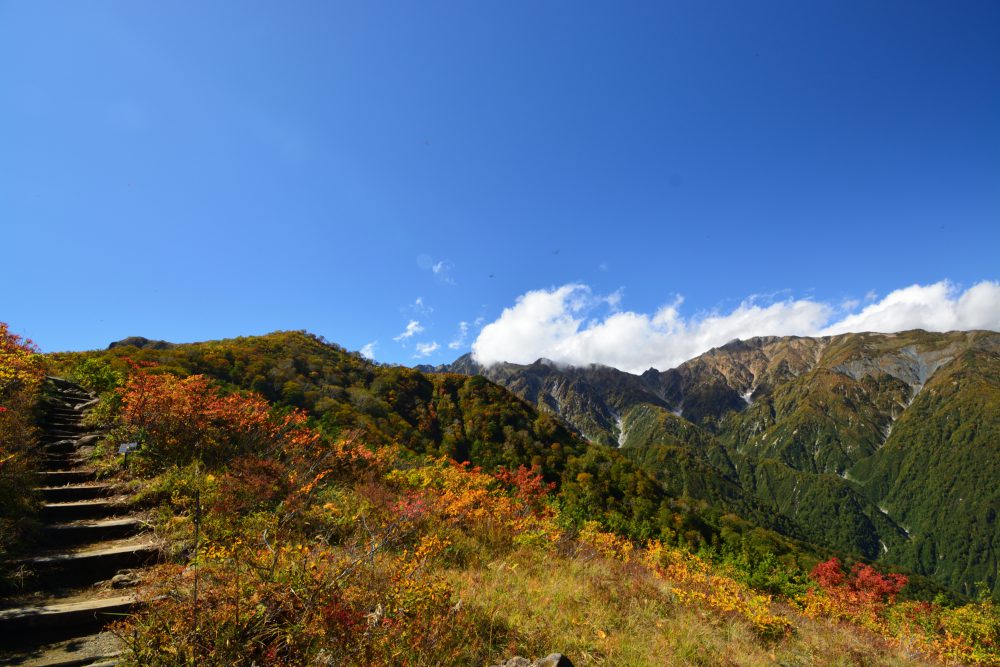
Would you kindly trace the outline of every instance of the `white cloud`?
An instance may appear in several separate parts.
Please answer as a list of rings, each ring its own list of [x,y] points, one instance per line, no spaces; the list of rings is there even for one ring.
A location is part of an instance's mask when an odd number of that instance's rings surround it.
[[[839,307],[810,299],[787,299],[766,303],[758,297],[750,297],[729,312],[713,312],[686,317],[680,313],[681,297],[651,314],[617,310],[621,298],[595,297],[586,285],[576,284],[525,293],[495,321],[485,326],[471,347],[476,360],[484,365],[499,362],[530,363],[541,357],[572,365],[599,363],[638,373],[650,367],[664,370],[733,339],[765,335],[824,335],[852,331],[898,331],[917,328],[939,331],[959,329],[1000,329],[1000,282],[982,282],[963,292],[946,280],[929,286],[916,285],[895,291],[855,313],[845,314],[843,302]],[[593,319],[593,310],[603,307],[613,310]]]
[[[454,285],[456,284],[450,273],[455,265],[447,259],[440,259],[436,260],[430,255],[426,254],[422,254],[417,257],[417,265],[422,270],[429,270],[439,282],[448,285]]]
[[[453,268],[453,264],[446,260],[441,260],[431,265],[431,271],[440,282],[450,285],[455,285],[455,282],[451,276],[450,273]]]
[[[858,313],[847,316],[823,329],[823,335],[856,331],[871,331],[888,332],[919,328],[934,331],[985,329],[1000,330],[1000,283],[982,281],[964,292],[948,280],[929,285],[914,285],[893,291],[880,301],[868,305]]]
[[[409,305],[409,309],[414,312],[425,317],[431,315],[434,311],[433,307],[428,306],[424,301],[423,297],[417,297],[413,304]]]
[[[416,351],[415,358],[423,358],[430,355],[439,349],[440,345],[436,342],[421,342],[416,344]]]
[[[449,349],[456,350],[464,346],[469,330],[469,323],[465,321],[461,321],[458,325],[459,329],[455,339],[448,344]]]
[[[373,341],[366,344],[361,348],[360,353],[362,356],[370,360],[374,360],[374,352],[377,345],[377,341]]]
[[[416,320],[410,320],[402,333],[392,339],[395,341],[400,342],[404,341],[415,335],[424,331],[424,327]]]

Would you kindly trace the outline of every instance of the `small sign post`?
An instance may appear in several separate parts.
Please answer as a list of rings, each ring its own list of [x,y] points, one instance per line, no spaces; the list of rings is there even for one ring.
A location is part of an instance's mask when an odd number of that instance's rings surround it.
[[[124,460],[123,467],[127,467],[128,453],[138,448],[138,443],[134,442],[130,442],[128,443],[124,443],[119,446],[118,451],[119,454],[124,454]]]

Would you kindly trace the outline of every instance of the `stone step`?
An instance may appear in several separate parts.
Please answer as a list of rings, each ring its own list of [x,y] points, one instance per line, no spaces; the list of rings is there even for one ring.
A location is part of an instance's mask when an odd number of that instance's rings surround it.
[[[0,610],[0,636],[16,637],[28,634],[44,636],[43,641],[49,642],[62,638],[76,636],[97,630],[109,623],[119,619],[136,608],[137,604],[134,594],[113,597],[69,602],[60,602],[57,598],[48,604]],[[73,663],[48,663],[64,665]]]
[[[73,423],[78,423],[83,420],[85,415],[78,411],[68,408],[64,408],[57,410],[51,410],[46,413],[42,420],[43,424],[49,424],[57,422],[61,420]]]
[[[63,442],[67,442],[77,447],[94,446],[103,436],[99,433],[86,432],[84,433],[77,433],[70,435],[43,434],[42,439],[42,444],[46,446]]]
[[[58,486],[50,486],[36,487],[35,491],[39,492],[45,502],[54,503],[87,500],[114,495],[115,486],[110,484],[92,483]]]
[[[67,470],[51,470],[38,473],[39,486],[49,487],[58,486],[62,486],[73,483],[81,483],[96,480],[96,470],[88,468],[78,468]]]
[[[53,387],[57,390],[69,389],[74,390],[82,390],[82,386],[76,382],[59,376],[46,375],[45,380]]]
[[[13,640],[4,655],[0,660],[0,665],[17,665],[21,667],[115,667],[121,652],[120,642],[110,632],[104,631],[94,634],[80,635],[54,642],[36,633],[25,633],[17,640]],[[78,632],[89,632],[85,629],[74,629]]]
[[[72,454],[65,454],[60,456],[65,458],[45,458],[42,463],[44,472],[63,473],[75,472],[86,468],[88,460],[73,456]],[[56,484],[47,484],[50,486],[59,486],[64,484],[58,483]],[[40,480],[41,483],[46,480]]]
[[[62,523],[80,520],[104,519],[125,513],[127,509],[119,503],[113,502],[109,499],[94,499],[81,501],[58,503],[43,503],[40,514],[42,519],[48,523]]]
[[[96,520],[88,520],[57,524],[44,527],[41,532],[41,542],[48,546],[69,546],[130,537],[140,532],[144,528],[144,523],[136,517],[119,518]]]
[[[76,384],[65,384],[61,385],[56,385],[54,395],[90,395],[90,392],[85,389],[81,386]]]
[[[54,407],[66,407],[64,406],[74,407],[91,402],[95,399],[87,394],[69,393],[59,393],[54,396],[50,405]]]
[[[69,407],[63,406],[45,410],[40,420],[44,423],[59,419],[72,420],[76,421],[82,419],[86,414],[74,407]]]
[[[45,419],[49,419],[60,418],[70,420],[77,420],[81,419],[85,416],[85,412],[68,406],[50,408],[45,411]]]
[[[74,440],[65,439],[49,442],[42,442],[41,449],[43,454],[72,454],[77,452],[77,446]]]
[[[48,428],[43,433],[43,437],[51,440],[58,439],[70,439],[79,437],[86,429],[54,428]]]
[[[46,432],[57,431],[71,431],[75,433],[91,429],[82,423],[82,419],[72,420],[68,418],[60,418],[47,421],[43,421],[41,425]]]
[[[151,541],[133,541],[127,543],[107,542],[80,550],[37,556],[17,561],[19,565],[33,574],[25,583],[25,590],[49,590],[62,587],[83,587],[111,578],[121,570],[146,566],[154,563],[160,555],[159,545]]]
[[[82,467],[88,462],[88,458],[81,455],[75,452],[63,452],[61,453],[45,453],[40,456],[40,462],[44,470],[64,470],[68,468],[73,468]]]
[[[78,428],[70,427],[61,427],[57,429],[50,429],[43,431],[39,434],[43,442],[51,442],[64,439],[71,440],[76,440],[92,433],[92,429],[82,427]]]

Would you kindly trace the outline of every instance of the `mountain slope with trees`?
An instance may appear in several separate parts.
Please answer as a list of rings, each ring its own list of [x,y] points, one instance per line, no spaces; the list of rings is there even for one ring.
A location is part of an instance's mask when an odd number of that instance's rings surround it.
[[[542,360],[531,365],[499,364],[486,369],[467,355],[452,365],[425,370],[477,373],[503,384],[545,411],[558,415],[585,437],[617,448],[671,488],[713,502],[737,498],[747,506],[761,506],[787,520],[791,533],[821,545],[912,569],[963,593],[973,594],[979,581],[1000,596],[996,547],[1000,531],[995,519],[1000,493],[1000,472],[996,469],[1000,407],[1000,334],[980,331],[944,333],[912,331],[893,334],[850,334],[820,338],[766,337],[728,343],[672,369],[633,375],[605,367],[567,368]],[[706,462],[697,485],[679,479],[691,460]]]
[[[39,373],[67,376],[101,397],[85,419],[98,435],[88,460],[101,481],[121,489],[123,504],[148,516],[165,561],[136,575],[141,605],[111,628],[124,664],[288,665],[301,664],[494,664],[513,654],[568,653],[577,665],[681,663],[788,664],[994,664],[1000,657],[1000,617],[993,602],[930,601],[928,588],[900,573],[881,572],[861,561],[850,565],[692,496],[735,493],[736,487],[710,489],[691,486],[679,497],[668,490],[710,465],[732,483],[744,469],[715,435],[659,406],[635,406],[621,421],[636,426],[633,449],[649,451],[651,470],[698,446],[707,452],[691,462],[684,475],[650,474],[615,448],[582,440],[559,423],[485,378],[377,366],[307,333],[288,333],[187,345],[167,345],[135,339],[106,351],[39,355],[13,337],[0,371],[32,365],[28,376],[0,388],[0,405],[27,425]],[[31,489],[31,458],[39,455],[29,440],[16,450],[0,439],[0,483]],[[139,443],[127,458],[118,453],[122,443]],[[30,523],[30,503],[14,514]],[[29,465],[8,467],[12,455]]]

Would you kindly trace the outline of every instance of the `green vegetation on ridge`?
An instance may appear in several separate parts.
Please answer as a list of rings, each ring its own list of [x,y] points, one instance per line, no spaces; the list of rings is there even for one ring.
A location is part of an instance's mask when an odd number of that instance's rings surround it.
[[[1000,472],[995,466],[1000,420],[999,334],[988,332],[933,333],[913,331],[894,334],[851,334],[821,338],[761,338],[733,342],[662,373],[650,369],[639,377],[604,367],[569,369],[548,364],[480,366],[465,357],[454,365],[456,371],[480,373],[512,389],[543,410],[553,411],[590,439],[614,445],[676,494],[685,493],[714,507],[733,510],[781,532],[825,547],[914,570],[963,595],[972,595],[981,581],[1000,598],[997,508]],[[527,377],[533,378],[531,395],[522,392]],[[621,415],[618,425],[604,415]]]

